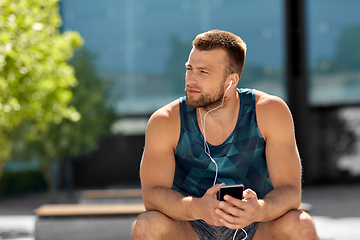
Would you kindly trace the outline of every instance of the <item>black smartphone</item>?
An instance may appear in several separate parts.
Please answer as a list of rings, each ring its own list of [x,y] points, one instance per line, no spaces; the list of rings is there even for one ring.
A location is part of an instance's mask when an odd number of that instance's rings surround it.
[[[243,194],[244,186],[243,184],[238,184],[236,185],[225,185],[220,187],[219,195],[218,200],[220,201],[224,201],[224,197],[225,195],[229,195],[233,197],[238,199],[242,199],[243,198]]]

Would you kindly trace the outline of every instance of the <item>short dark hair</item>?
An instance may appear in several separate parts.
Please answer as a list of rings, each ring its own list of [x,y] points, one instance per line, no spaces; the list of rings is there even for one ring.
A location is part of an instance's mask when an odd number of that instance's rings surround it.
[[[193,41],[193,47],[201,51],[206,51],[214,49],[222,49],[226,51],[228,57],[228,61],[227,74],[237,73],[240,77],[242,73],[244,65],[246,53],[246,45],[244,41],[238,36],[230,32],[218,30],[210,30],[212,31],[205,32],[198,35],[196,37]]]

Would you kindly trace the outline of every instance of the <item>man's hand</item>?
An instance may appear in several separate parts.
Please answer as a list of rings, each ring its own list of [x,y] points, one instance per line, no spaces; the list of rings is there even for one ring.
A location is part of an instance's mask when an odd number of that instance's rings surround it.
[[[217,200],[217,194],[220,190],[220,186],[225,185],[223,184],[218,184],[214,186],[210,188],[209,188],[202,198],[200,200],[198,206],[198,213],[199,219],[201,219],[208,223],[208,224],[216,226],[220,226],[224,225],[220,222],[220,218],[219,215],[215,211],[220,209],[219,208],[220,201]]]
[[[231,229],[240,229],[245,227],[256,221],[256,220],[260,214],[260,200],[257,199],[257,194],[253,191],[248,189],[243,192],[243,199],[241,200],[232,197],[228,195],[225,195],[224,200],[219,203],[219,208],[215,210],[216,214],[220,217],[220,221],[221,225]]]

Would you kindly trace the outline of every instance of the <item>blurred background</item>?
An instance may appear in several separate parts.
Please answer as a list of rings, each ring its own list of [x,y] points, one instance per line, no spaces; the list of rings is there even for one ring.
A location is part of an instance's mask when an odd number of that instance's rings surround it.
[[[191,42],[197,34],[212,29],[226,30],[239,35],[248,45],[246,64],[238,87],[255,88],[283,98],[289,105],[293,113],[298,144],[304,167],[304,186],[322,186],[332,184],[360,184],[360,14],[360,1],[354,0],[166,0],[54,0],[50,1],[34,0],[2,0],[0,4],[0,109],[0,198],[41,191],[50,191],[50,201],[57,202],[56,191],[66,191],[68,198],[74,197],[75,190],[86,189],[136,187],[140,185],[138,173],[144,141],[144,134],[148,118],[158,108],[184,95],[185,63],[191,48]]]
[[[360,44],[360,15],[356,13],[360,7],[360,2],[355,0],[321,0],[303,1],[303,8],[278,0],[239,1],[235,0],[152,0],[93,1],[85,0],[61,0],[45,4],[41,1],[3,1],[1,7],[2,14],[1,45],[1,132],[4,143],[3,156],[0,160],[2,171],[0,182],[0,196],[44,189],[51,185],[52,192],[58,189],[92,188],[139,184],[138,169],[143,147],[145,127],[149,116],[158,108],[183,95],[185,67],[192,40],[198,33],[212,29],[220,29],[230,31],[242,37],[248,46],[247,59],[239,87],[255,88],[283,98],[288,102],[294,115],[299,147],[304,165],[304,184],[322,184],[338,182],[358,182],[360,174]],[[302,83],[289,88],[296,81]]]

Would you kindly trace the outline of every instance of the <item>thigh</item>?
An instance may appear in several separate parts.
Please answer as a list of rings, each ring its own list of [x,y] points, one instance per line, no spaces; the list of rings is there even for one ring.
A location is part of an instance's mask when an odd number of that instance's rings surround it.
[[[136,240],[137,239],[181,239],[198,240],[200,239],[196,231],[192,226],[190,222],[186,221],[182,221],[174,220],[170,218],[162,213],[158,211],[147,211],[147,212],[140,214],[135,221],[133,225],[132,235],[132,239]]]
[[[182,239],[196,240],[200,240],[200,238],[198,234],[190,222],[186,221],[176,221],[175,219],[174,224],[174,232],[173,232],[169,234],[169,238],[165,238],[168,239],[179,239],[184,240]]]

